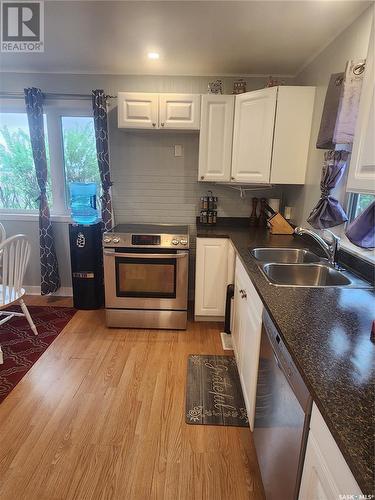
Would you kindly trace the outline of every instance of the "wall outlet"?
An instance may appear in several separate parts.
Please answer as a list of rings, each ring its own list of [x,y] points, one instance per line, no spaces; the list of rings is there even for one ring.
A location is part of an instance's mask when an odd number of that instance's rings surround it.
[[[175,145],[174,148],[174,156],[177,157],[183,157],[184,155],[183,145]]]

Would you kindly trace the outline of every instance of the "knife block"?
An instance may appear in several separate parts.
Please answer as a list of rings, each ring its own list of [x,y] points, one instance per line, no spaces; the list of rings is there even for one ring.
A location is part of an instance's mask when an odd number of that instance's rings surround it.
[[[271,234],[280,235],[290,235],[294,233],[294,229],[293,228],[280,213],[276,213],[275,215],[271,217],[268,221],[271,227],[270,228],[270,232]]]

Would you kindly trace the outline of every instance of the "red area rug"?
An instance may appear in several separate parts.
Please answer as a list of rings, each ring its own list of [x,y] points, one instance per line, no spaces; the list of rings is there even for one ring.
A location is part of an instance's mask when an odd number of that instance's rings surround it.
[[[7,396],[64,328],[76,312],[74,308],[42,306],[29,306],[28,308],[38,331],[39,335],[35,336],[31,330],[25,317],[14,317],[6,323],[0,326],[0,343],[3,353],[4,363],[0,365],[0,404]],[[19,307],[15,306],[6,310],[21,311]]]

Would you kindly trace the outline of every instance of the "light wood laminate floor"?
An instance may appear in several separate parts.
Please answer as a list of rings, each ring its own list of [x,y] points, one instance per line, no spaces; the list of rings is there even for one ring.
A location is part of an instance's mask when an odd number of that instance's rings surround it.
[[[187,425],[184,420],[185,390],[187,356],[192,353],[223,354],[219,336],[220,324],[190,322],[187,332],[114,329],[106,329],[104,319],[104,311],[78,311],[69,324],[0,406],[0,500],[130,499],[185,500],[256,499],[264,498],[250,430],[246,428]],[[70,299],[45,299],[29,296],[27,304],[71,305]]]

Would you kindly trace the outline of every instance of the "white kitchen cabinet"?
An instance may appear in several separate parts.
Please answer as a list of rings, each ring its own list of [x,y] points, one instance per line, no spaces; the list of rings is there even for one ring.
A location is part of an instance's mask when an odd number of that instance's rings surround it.
[[[304,184],[305,180],[311,130],[315,93],[315,87],[301,86],[278,86],[277,103],[277,109],[275,119],[275,125],[273,142],[270,178],[270,184]]]
[[[342,454],[328,428],[315,403],[313,406],[308,440],[299,495],[299,500],[330,500],[336,498],[340,498],[341,495],[349,497],[351,495],[359,497],[362,493]]]
[[[249,420],[250,429],[253,430],[254,424],[256,393],[260,343],[262,326],[262,319],[263,305],[247,273],[238,257],[236,258],[235,276],[234,315],[232,334],[232,340],[243,393]]]
[[[375,144],[374,140],[375,134],[375,99],[374,101],[375,87],[374,48],[374,27],[372,26],[368,53],[366,61],[365,73],[361,95],[357,120],[351,157],[347,185],[347,191],[375,194]]]
[[[118,92],[118,128],[141,129],[173,129],[198,130],[200,126],[200,102],[201,96],[198,94],[168,94],[146,93]]]
[[[199,130],[200,126],[200,116],[201,96],[198,94],[159,94],[159,127],[166,129],[180,129]]]
[[[195,319],[200,320],[211,319],[209,320],[221,319],[224,317],[225,311],[226,289],[228,284],[233,283],[233,268],[234,252],[232,248],[230,240],[226,238],[197,238],[196,259],[195,302]]]
[[[158,127],[158,94],[148,93],[138,93],[118,92],[118,127],[121,128],[144,129],[152,129]]]
[[[231,166],[234,110],[235,96],[231,95],[222,95],[208,94],[202,96],[201,109],[201,120],[199,150],[199,172],[198,176],[200,181],[216,182],[220,181],[229,183],[231,175]]]
[[[241,183],[304,184],[305,179],[315,93],[315,87],[289,86],[280,86],[250,92],[236,96],[234,125],[231,181]]]
[[[246,93],[236,96],[233,142],[232,163],[232,174],[231,179],[236,182],[257,183],[268,183],[270,178],[270,170],[272,154],[272,146],[274,126],[277,95],[277,87],[274,87]]]

